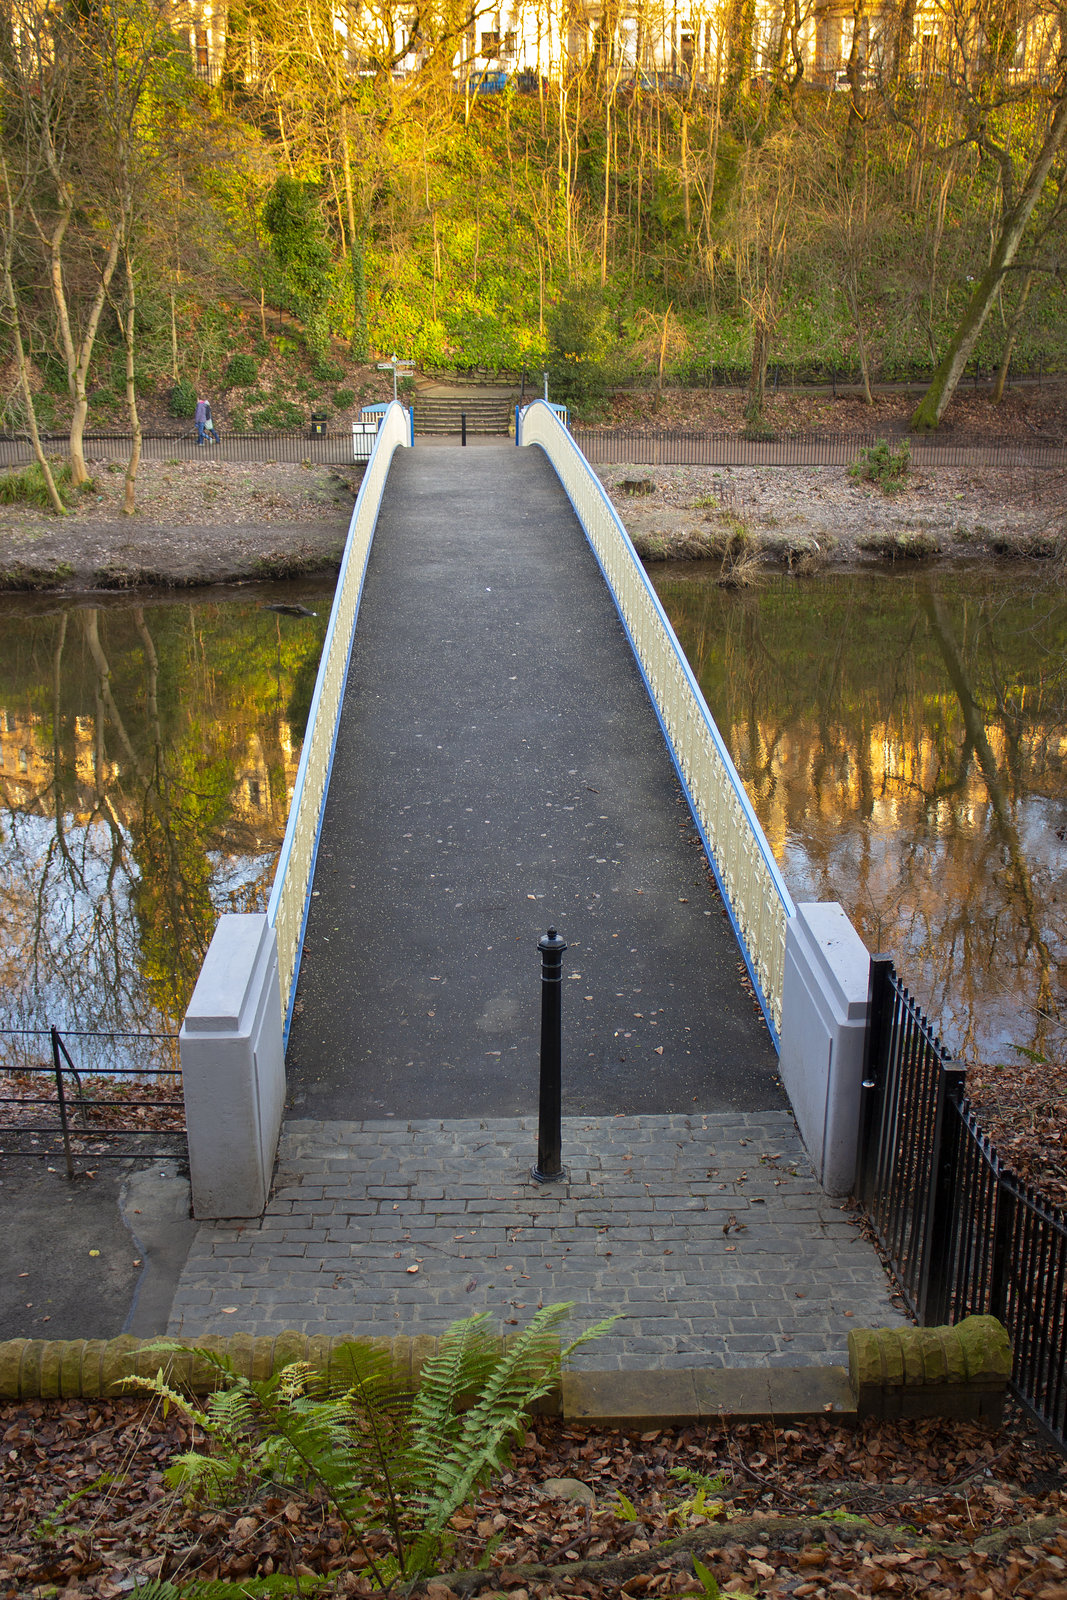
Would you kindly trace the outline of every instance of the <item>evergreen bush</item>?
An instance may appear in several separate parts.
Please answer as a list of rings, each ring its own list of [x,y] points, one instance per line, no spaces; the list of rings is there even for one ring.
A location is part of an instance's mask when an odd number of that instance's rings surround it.
[[[252,414],[252,427],[257,430],[295,431],[302,428],[307,420],[303,408],[288,400],[275,399],[266,406]]]
[[[255,384],[258,379],[258,367],[253,355],[246,351],[238,351],[231,356],[223,375],[223,386],[227,388],[238,387],[245,387]]]
[[[876,483],[887,495],[902,491],[911,465],[910,446],[908,440],[904,439],[898,449],[893,450],[886,439],[878,439],[873,446],[863,449],[858,460],[847,469],[851,478]]]
[[[602,298],[590,288],[579,286],[566,291],[548,319],[548,364],[552,399],[566,404],[577,411],[593,409],[606,395],[610,386],[608,359],[611,343],[608,322],[608,309]]]
[[[172,416],[182,419],[192,419],[195,414],[198,396],[195,387],[187,378],[182,378],[170,389],[168,408]]]

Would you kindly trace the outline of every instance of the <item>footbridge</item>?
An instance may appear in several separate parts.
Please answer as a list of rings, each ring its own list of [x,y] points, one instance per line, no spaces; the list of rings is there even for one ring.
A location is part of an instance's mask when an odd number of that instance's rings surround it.
[[[858,1126],[869,958],[838,906],[795,907],[700,690],[619,519],[555,407],[537,401],[520,414],[515,445],[412,449],[409,416],[396,404],[385,413],[354,510],[275,883],[265,915],[222,917],[181,1032],[195,1212],[206,1221],[175,1300],[173,1332],[223,1331],[236,1303],[251,1331],[421,1332],[482,1308],[510,1323],[549,1296],[585,1299],[597,1312],[630,1304],[631,1325],[610,1361],[639,1366],[648,1351],[685,1366],[722,1331],[721,1362],[841,1358],[848,1316],[885,1322],[895,1317],[878,1261],[832,1196],[850,1192]],[[565,1183],[541,1189],[529,1181],[536,1131],[540,935],[551,925],[563,934]]]

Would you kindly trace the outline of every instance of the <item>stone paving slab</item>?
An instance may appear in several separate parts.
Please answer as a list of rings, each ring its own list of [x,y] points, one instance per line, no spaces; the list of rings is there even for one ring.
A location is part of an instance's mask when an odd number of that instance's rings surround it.
[[[819,1366],[845,1363],[849,1327],[891,1325],[905,1320],[871,1244],[862,1238],[853,1214],[820,1191],[787,1111],[564,1118],[565,1184],[540,1186],[528,1175],[536,1153],[535,1117],[410,1121],[289,1121],[283,1131],[273,1195],[263,1218],[247,1224],[207,1223],[200,1228],[175,1295],[169,1329],[171,1335],[298,1332],[386,1336],[442,1332],[452,1321],[484,1310],[501,1333],[526,1323],[538,1305],[573,1299],[577,1326],[617,1313],[621,1318],[610,1334],[576,1356],[574,1365],[601,1370],[704,1367]]]

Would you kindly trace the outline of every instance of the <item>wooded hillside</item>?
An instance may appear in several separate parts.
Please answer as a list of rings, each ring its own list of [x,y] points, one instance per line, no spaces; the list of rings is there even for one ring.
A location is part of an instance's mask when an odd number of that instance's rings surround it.
[[[293,425],[299,413],[262,371],[302,355],[308,399],[352,398],[352,365],[392,351],[430,368],[551,369],[555,394],[589,410],[611,384],[672,378],[747,381],[750,419],[759,422],[766,373],[778,364],[799,377],[851,373],[861,382],[937,374],[913,423],[935,427],[963,369],[1062,367],[1067,31],[1063,6],[1000,0],[940,7],[949,49],[935,61],[916,58],[912,0],[880,23],[897,45],[874,66],[853,53],[829,88],[809,85],[794,39],[806,8],[792,0],[776,18],[778,48],[753,59],[754,9],[724,7],[717,56],[700,74],[627,75],[612,43],[619,7],[560,75],[479,93],[452,75],[458,40],[479,12],[446,4],[421,7],[413,24],[423,65],[398,77],[388,49],[367,49],[367,16],[391,39],[398,23],[366,7],[360,56],[332,0],[313,0],[298,12],[269,0],[234,0],[224,69],[207,85],[166,0],[8,0],[0,37],[3,127],[0,271],[8,361],[4,394],[8,426],[71,424],[74,485],[84,476],[78,441],[89,414],[136,413],[136,396],[165,389],[177,414],[191,415],[197,385],[238,390],[235,417],[251,426]],[[1038,19],[1045,31],[1044,65],[1035,80],[1017,71],[1018,37]],[[853,0],[854,40],[865,0]]]

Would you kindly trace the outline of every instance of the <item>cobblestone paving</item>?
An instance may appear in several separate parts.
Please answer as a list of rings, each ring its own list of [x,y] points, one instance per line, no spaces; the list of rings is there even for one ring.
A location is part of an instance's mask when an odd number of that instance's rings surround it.
[[[578,1355],[575,1364],[599,1369],[828,1364],[845,1362],[849,1326],[884,1326],[903,1320],[878,1259],[849,1212],[818,1189],[788,1112],[565,1118],[563,1144],[568,1182],[540,1187],[528,1175],[536,1153],[536,1118],[397,1122],[291,1121],[284,1127],[275,1186],[265,1217],[247,1225],[205,1224],[199,1231],[176,1294],[169,1332],[187,1337],[241,1331],[378,1335],[438,1333],[456,1319],[485,1310],[502,1332],[525,1323],[539,1304],[572,1299],[578,1324],[621,1313],[613,1332]]]

